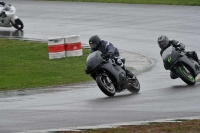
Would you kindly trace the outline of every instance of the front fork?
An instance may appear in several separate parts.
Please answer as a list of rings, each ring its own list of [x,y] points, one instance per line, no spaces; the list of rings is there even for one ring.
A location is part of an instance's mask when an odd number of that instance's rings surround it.
[[[176,67],[178,67],[179,66],[183,68],[185,72],[186,75],[188,76],[192,75],[191,76],[195,77],[192,72],[189,71],[187,67],[185,67],[185,64],[184,66],[181,62],[180,64],[175,66],[174,69],[175,69],[175,73],[173,72],[177,77],[180,77],[176,75],[176,70],[180,69]]]
[[[110,79],[106,73],[105,71],[104,73],[100,74],[102,76],[106,78],[107,82],[107,83],[112,84],[112,80]]]
[[[15,20],[19,18],[18,16],[14,15],[13,17],[9,19],[10,22],[14,24],[15,24]]]
[[[185,64],[184,66],[181,62],[180,64],[174,67],[176,71],[177,66],[179,66],[183,67],[186,72],[186,73],[190,73],[190,72],[185,66]]]

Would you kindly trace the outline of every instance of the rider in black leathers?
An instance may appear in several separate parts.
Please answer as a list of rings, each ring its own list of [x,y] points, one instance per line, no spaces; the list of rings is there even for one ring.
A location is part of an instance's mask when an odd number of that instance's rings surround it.
[[[101,40],[98,35],[93,35],[95,36],[90,37],[89,42],[89,44],[91,48],[90,53],[91,53],[98,50],[101,51],[102,55],[102,57],[108,58],[112,58],[114,59],[116,64],[122,67],[126,72],[127,76],[131,78],[133,77],[133,73],[126,69],[124,63],[120,60],[122,59],[118,58],[120,54],[119,53],[118,49],[115,47],[114,46],[112,43],[104,40]]]
[[[179,42],[180,41],[174,40],[169,40],[167,36],[163,35],[162,35],[160,36],[159,36],[157,41],[160,48],[161,48],[160,55],[162,56],[163,53],[165,49],[166,49],[171,46],[172,46],[176,48],[181,50],[185,50],[185,46],[184,44]],[[187,56],[194,59],[194,60],[200,64],[200,62],[198,58],[197,53],[194,51],[185,51]],[[174,79],[178,78],[176,75],[171,72],[170,71],[170,76],[173,80]]]

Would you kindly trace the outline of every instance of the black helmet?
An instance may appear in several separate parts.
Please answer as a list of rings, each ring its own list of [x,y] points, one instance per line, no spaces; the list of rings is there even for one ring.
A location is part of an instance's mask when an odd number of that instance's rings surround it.
[[[169,42],[169,40],[167,36],[162,35],[160,36],[159,36],[157,41],[160,48],[163,49],[168,46]]]
[[[101,39],[100,39],[98,35],[93,35],[95,36],[90,37],[89,42],[89,44],[92,49],[96,49],[100,44]]]

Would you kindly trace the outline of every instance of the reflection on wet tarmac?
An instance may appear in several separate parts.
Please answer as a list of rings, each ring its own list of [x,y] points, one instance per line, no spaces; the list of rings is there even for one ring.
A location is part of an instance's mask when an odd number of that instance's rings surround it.
[[[69,85],[62,85],[49,87],[41,88],[32,88],[32,89],[30,88],[22,90],[17,90],[1,91],[0,94],[0,98],[12,97],[17,96],[22,96],[38,94],[51,93],[64,91],[77,90],[88,88],[94,88],[94,84],[95,85],[97,84],[93,81],[91,81],[84,83],[80,83]]]
[[[24,34],[24,31],[20,30],[0,30],[0,37],[14,38],[23,38]]]

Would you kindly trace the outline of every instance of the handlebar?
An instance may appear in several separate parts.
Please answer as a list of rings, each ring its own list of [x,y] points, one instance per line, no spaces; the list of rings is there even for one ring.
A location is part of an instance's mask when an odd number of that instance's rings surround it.
[[[104,56],[100,56],[105,60],[108,61],[110,58]]]

